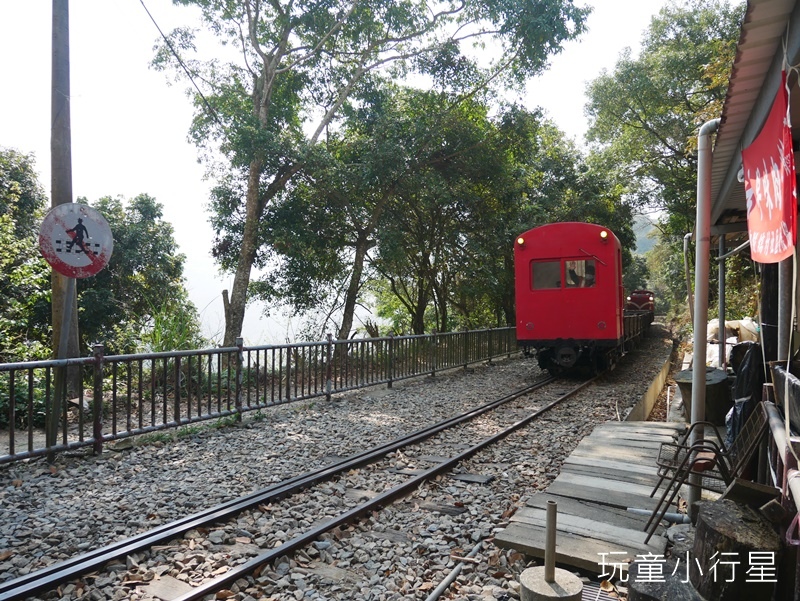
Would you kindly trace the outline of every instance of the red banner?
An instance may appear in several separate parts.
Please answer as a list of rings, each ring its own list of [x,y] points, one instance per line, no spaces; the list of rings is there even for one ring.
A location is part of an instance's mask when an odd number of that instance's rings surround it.
[[[785,85],[786,75],[784,71],[781,84],[769,115],[762,130],[752,144],[742,151],[751,257],[755,261],[762,263],[775,263],[792,256],[796,240],[796,228],[797,206],[795,169],[790,125],[787,110],[788,99]]]

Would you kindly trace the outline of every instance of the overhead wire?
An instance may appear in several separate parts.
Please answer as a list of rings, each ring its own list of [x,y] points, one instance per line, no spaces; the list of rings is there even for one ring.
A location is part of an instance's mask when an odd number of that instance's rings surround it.
[[[225,127],[214,109],[197,84],[191,72],[179,55],[171,42],[162,30],[145,4],[144,0],[140,0],[141,4],[167,46],[182,68],[205,105],[207,110],[220,127]]]

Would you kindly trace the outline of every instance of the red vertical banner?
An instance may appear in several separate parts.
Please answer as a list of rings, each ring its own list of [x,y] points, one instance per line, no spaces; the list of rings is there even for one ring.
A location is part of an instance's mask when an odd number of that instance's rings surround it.
[[[742,151],[751,257],[754,261],[762,263],[775,263],[792,256],[796,241],[797,201],[795,168],[790,124],[787,110],[788,100],[786,86],[786,75],[784,71],[781,84],[768,117],[761,131],[752,144]]]

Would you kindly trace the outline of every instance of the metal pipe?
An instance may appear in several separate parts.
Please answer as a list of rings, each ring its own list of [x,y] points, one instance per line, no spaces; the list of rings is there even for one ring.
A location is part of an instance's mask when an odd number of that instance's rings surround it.
[[[693,323],[694,318],[693,295],[691,283],[691,276],[688,253],[689,249],[689,242],[692,236],[691,231],[684,236],[684,244],[683,248],[685,273],[687,290],[687,299],[690,317],[690,319]]]
[[[726,314],[725,291],[725,278],[726,268],[725,261],[719,261],[718,266],[718,307],[719,339],[719,349],[718,358],[720,369],[726,369],[727,365],[726,356],[727,345],[725,331]],[[725,234],[719,235],[719,256],[725,255]]]
[[[669,422],[670,400],[672,387],[668,385],[667,388],[666,408],[666,412],[665,421]]]
[[[750,241],[748,240],[743,243],[730,251],[716,258],[717,262],[723,261],[729,257],[739,253],[744,250],[750,246]]]
[[[721,120],[717,118],[706,122],[700,129],[698,137],[698,155],[697,200],[695,234],[696,244],[695,267],[694,336],[691,415],[691,423],[695,424],[705,420],[706,380],[705,362],[708,312],[709,281],[711,201],[711,173],[712,161],[711,142],[710,135],[717,131]],[[693,475],[690,479],[688,502],[690,507],[700,499],[699,476]],[[692,429],[691,443],[694,444],[703,438],[704,433],[702,423]]]
[[[544,576],[545,582],[550,583],[555,582],[555,559],[556,539],[557,517],[557,502],[549,499],[547,503],[546,520],[546,538],[545,553]]]
[[[463,569],[464,563],[463,561],[458,563],[448,575],[426,599],[426,601],[435,601],[441,597],[441,596],[455,580]],[[475,556],[483,545],[483,541],[478,542],[466,557],[471,558]]]
[[[671,512],[667,512],[661,518],[671,523],[692,523],[689,515]],[[628,507],[627,511],[636,515],[651,516],[653,512],[652,510]]]
[[[767,413],[769,428],[777,450],[781,455],[780,460],[785,466],[787,456],[790,452],[786,436],[785,423],[783,418],[774,404],[770,403],[764,403],[764,407]],[[786,485],[790,492],[797,511],[800,511],[800,472],[793,469],[788,469],[786,475]],[[782,484],[779,481],[775,484]]]

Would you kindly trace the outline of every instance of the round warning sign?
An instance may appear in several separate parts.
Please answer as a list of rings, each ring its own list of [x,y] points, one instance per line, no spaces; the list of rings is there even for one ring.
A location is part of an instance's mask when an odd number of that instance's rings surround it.
[[[40,228],[39,237],[40,252],[47,262],[60,274],[74,278],[85,278],[96,274],[109,262],[113,249],[113,239],[110,227],[105,218],[96,210],[86,205],[73,203],[65,203],[52,208],[46,215]]]

